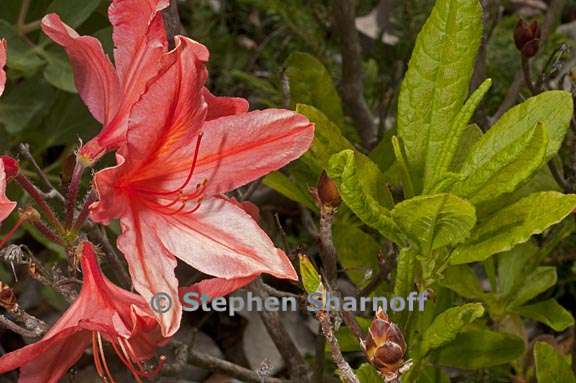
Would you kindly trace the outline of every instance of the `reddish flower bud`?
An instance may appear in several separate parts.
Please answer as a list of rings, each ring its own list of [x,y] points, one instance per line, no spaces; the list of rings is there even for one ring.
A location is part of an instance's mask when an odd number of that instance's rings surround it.
[[[19,164],[17,160],[9,156],[0,156],[0,160],[2,160],[4,165],[4,169],[6,174],[8,178],[12,178],[16,176],[18,174],[19,170]]]
[[[400,370],[403,364],[407,346],[401,331],[398,326],[391,321],[380,307],[374,319],[371,324],[366,339],[362,342],[366,356],[372,365],[388,380],[396,379],[400,374]]]
[[[337,189],[336,183],[331,179],[327,175],[324,170],[320,176],[317,188],[318,196],[319,199],[322,204],[332,207],[338,207],[341,203],[341,198]]]
[[[529,58],[534,57],[537,53],[539,49],[541,34],[541,30],[539,24],[536,20],[530,23],[520,19],[514,31],[514,39],[516,46],[520,51],[524,57]]]

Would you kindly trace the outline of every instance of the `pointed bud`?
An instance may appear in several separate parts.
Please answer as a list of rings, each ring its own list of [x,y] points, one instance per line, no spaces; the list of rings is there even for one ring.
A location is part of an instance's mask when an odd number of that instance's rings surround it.
[[[541,34],[541,30],[539,24],[536,20],[530,23],[520,19],[515,28],[514,33],[514,39],[516,46],[525,58],[530,58],[535,56],[539,50]]]
[[[391,321],[381,308],[379,308],[374,319],[371,324],[366,338],[363,342],[364,350],[370,363],[387,379],[392,379],[400,375],[400,369],[403,364],[407,346],[401,331],[397,325]]]
[[[337,189],[337,185],[333,180],[328,177],[324,170],[320,176],[317,188],[318,196],[320,202],[324,205],[332,207],[338,207],[341,203],[341,198]]]
[[[17,302],[16,297],[12,289],[6,284],[0,281],[0,306],[9,311],[15,311],[17,308]]]
[[[18,174],[19,170],[19,164],[17,160],[9,156],[0,156],[0,160],[2,160],[4,165],[4,169],[6,174],[8,178],[12,178],[16,176]]]

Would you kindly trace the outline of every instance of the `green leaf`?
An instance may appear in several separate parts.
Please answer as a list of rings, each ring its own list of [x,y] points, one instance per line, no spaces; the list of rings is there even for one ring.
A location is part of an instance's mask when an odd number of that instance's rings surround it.
[[[545,324],[557,332],[561,332],[574,325],[574,319],[571,313],[563,307],[554,299],[549,299],[535,304],[518,307],[510,311]]]
[[[462,136],[460,140],[449,169],[454,172],[458,172],[464,162],[472,149],[477,142],[482,138],[483,133],[481,129],[476,124],[472,124],[467,127]]]
[[[481,286],[478,278],[472,269],[466,265],[459,265],[455,266],[452,266],[446,269],[443,274],[443,278],[437,282],[442,286],[447,288],[455,292],[461,296],[471,299],[477,299],[482,298],[485,294]]]
[[[570,358],[563,356],[556,351],[553,346],[545,342],[539,341],[534,345],[534,356],[536,368],[536,375],[538,383],[576,383],[576,377],[571,368]]]
[[[285,64],[286,70],[286,74],[289,80],[291,101],[294,106],[298,104],[305,104],[313,106],[319,110],[331,121],[341,127],[344,127],[344,116],[340,98],[329,73],[319,60],[307,53],[295,52],[290,55]]]
[[[331,156],[345,149],[354,149],[353,145],[343,136],[339,128],[332,122],[319,110],[312,106],[302,104],[298,104],[296,108],[297,112],[302,114],[315,124],[315,131],[314,140],[309,150],[300,158],[304,163],[309,166],[317,178],[325,167],[326,169]]]
[[[449,172],[455,156],[456,156],[463,137],[468,138],[464,136],[468,128],[468,124],[478,105],[491,86],[492,81],[487,78],[481,85],[471,96],[456,116],[454,121],[451,126],[449,132],[445,132],[443,140],[434,144],[434,146],[429,146],[431,150],[427,158],[425,166],[425,184],[424,186],[425,194],[429,194],[431,190],[437,190],[433,187]]]
[[[430,16],[418,36],[409,66],[400,91],[398,111],[398,132],[405,145],[416,191],[420,191],[424,173],[425,163],[439,155],[443,143],[450,134],[448,129],[463,106],[466,99],[478,49],[482,35],[482,10],[479,0],[437,0]]]
[[[394,287],[394,296],[399,296],[406,297],[414,288],[415,280],[416,252],[409,248],[402,248],[397,258],[397,262],[395,282]]]
[[[499,151],[494,151],[492,147],[482,146],[483,138],[474,148],[460,170],[464,177],[462,181],[457,182],[449,189],[453,193],[466,198],[476,205],[481,205],[497,198],[502,195],[511,193],[528,180],[544,163],[548,142],[545,128],[539,123],[533,130],[506,145],[504,143],[507,137],[501,137]]]
[[[355,285],[361,288],[369,282],[374,274],[379,272],[379,267],[377,255],[381,247],[370,235],[366,233],[356,226],[348,224],[334,224],[332,228],[334,242],[340,263],[348,276]]]
[[[547,290],[556,284],[557,280],[556,267],[549,266],[551,267],[539,267],[526,277],[526,280],[530,283],[524,283],[516,293],[509,303],[508,308],[514,308],[520,306]]]
[[[8,93],[3,96],[0,102],[0,124],[4,125],[7,132],[12,135],[17,134],[36,125],[44,115],[46,115],[50,107],[54,100],[54,90],[43,81],[34,78],[20,83],[10,88]]]
[[[463,242],[469,235],[476,222],[475,211],[474,207],[467,201],[450,194],[438,194],[431,196],[418,196],[402,202],[396,205],[392,212],[393,219],[407,237],[411,239],[419,248],[423,256],[438,248]]]
[[[450,379],[448,375],[442,369],[431,367],[426,367],[416,378],[415,383],[450,383]]]
[[[470,303],[460,306],[451,308],[443,312],[437,316],[429,327],[425,331],[422,338],[420,353],[421,357],[425,356],[430,350],[438,348],[454,339],[458,333],[462,332],[466,327],[484,314],[484,307],[479,303]]]
[[[380,376],[378,372],[373,366],[368,363],[363,363],[359,368],[355,370],[355,373],[361,383],[382,383],[383,381],[382,377]]]
[[[476,146],[469,160],[472,163],[479,163],[490,154],[501,152],[503,148],[525,136],[539,123],[545,128],[548,139],[548,145],[546,151],[545,160],[549,159],[557,153],[563,140],[571,119],[573,110],[572,98],[570,93],[562,91],[548,91],[527,100],[521,104],[511,109],[498,120],[487,132]]]
[[[307,191],[303,190],[288,177],[279,171],[275,171],[264,177],[263,184],[278,192],[293,201],[297,202],[310,209],[316,212],[317,208],[313,200]]]
[[[471,238],[465,243],[456,248],[451,257],[451,264],[459,264],[485,260],[492,255],[512,249],[516,245],[528,241],[532,235],[541,233],[549,227],[559,222],[572,212],[576,205],[576,195],[566,195],[556,192],[542,192],[533,194],[497,212],[480,224],[473,230]]]
[[[62,50],[53,50],[49,49],[43,51],[42,55],[48,63],[44,69],[44,77],[49,83],[58,88],[68,92],[75,93],[77,92],[74,81],[74,77],[71,66],[66,56]]]
[[[320,276],[316,270],[314,266],[308,257],[304,255],[299,255],[300,272],[304,288],[308,294],[316,293],[321,289],[322,285]]]
[[[46,13],[57,13],[62,19],[66,23],[73,28],[80,26],[98,7],[101,1],[102,0],[84,0],[80,1],[76,0],[54,0],[49,6]]]
[[[497,259],[498,281],[498,293],[504,297],[509,296],[525,283],[527,276],[527,268],[532,263],[531,261],[538,251],[538,247],[531,242],[527,242],[514,247],[509,251],[498,254]]]
[[[365,224],[376,229],[384,236],[400,244],[404,241],[389,211],[385,206],[390,206],[392,200],[383,175],[375,164],[366,157],[351,150],[345,150],[331,157],[327,173],[337,184],[341,197],[346,204]]]
[[[359,340],[349,327],[341,326],[336,332],[336,336],[338,340],[339,345],[342,352],[358,352],[362,351],[361,345]],[[364,332],[367,332],[368,328],[369,328],[372,320],[358,316],[355,317],[357,323]]]
[[[395,160],[394,148],[393,147],[392,140],[395,134],[395,129],[388,129],[384,134],[377,146],[373,149],[369,155],[370,159],[378,166],[380,170],[384,173],[392,166]]]
[[[402,181],[404,197],[407,198],[412,198],[415,194],[414,186],[412,181],[411,176],[410,168],[408,164],[406,154],[403,146],[401,142],[397,136],[393,136],[391,141],[394,153]]]
[[[7,62],[8,68],[22,72],[25,76],[29,76],[33,74],[44,64],[44,60],[39,57],[34,49],[27,41],[17,34],[13,26],[4,20],[0,20],[0,36],[7,39],[8,43]]]
[[[458,334],[452,342],[442,348],[437,354],[436,360],[439,365],[450,367],[468,369],[477,369],[491,367],[511,362],[520,357],[524,351],[524,343],[522,339],[514,335],[486,330],[472,330]]]

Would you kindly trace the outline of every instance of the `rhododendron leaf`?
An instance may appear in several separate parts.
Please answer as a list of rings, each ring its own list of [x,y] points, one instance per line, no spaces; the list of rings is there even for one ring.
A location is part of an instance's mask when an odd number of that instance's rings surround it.
[[[336,89],[329,73],[319,60],[307,53],[295,52],[288,57],[285,64],[287,76],[290,84],[290,93],[292,105],[302,104],[306,104],[314,107],[320,111],[331,121],[340,127],[344,127],[344,116],[340,97]]]
[[[442,279],[437,282],[442,286],[449,289],[464,297],[471,299],[481,299],[485,294],[480,283],[479,279],[472,268],[467,265],[458,265],[449,267],[444,271]]]
[[[574,325],[574,319],[571,313],[563,307],[554,299],[549,299],[544,301],[511,309],[510,311],[545,324],[554,330],[554,331],[561,332]]]
[[[357,368],[354,372],[360,382],[361,383],[382,383],[382,378],[378,372],[373,366],[368,363],[364,363]]]
[[[339,261],[347,275],[354,284],[360,288],[364,287],[379,271],[379,266],[377,254],[382,247],[372,236],[366,233],[358,227],[348,223],[346,224],[334,224],[332,228],[334,244],[337,252]]]
[[[439,155],[444,142],[450,138],[449,129],[464,103],[468,94],[469,85],[476,59],[476,55],[482,35],[482,8],[478,0],[438,0],[429,17],[418,36],[409,66],[401,87],[398,110],[398,133],[404,142],[416,192],[421,191],[425,168],[425,164],[432,158]]]
[[[35,51],[25,39],[17,33],[13,25],[4,20],[0,19],[0,37],[4,38],[9,41],[8,48],[7,62],[8,68],[18,71],[27,76],[34,74],[44,63],[44,60],[39,57]]]
[[[469,202],[451,194],[439,194],[431,196],[418,196],[397,204],[392,211],[392,217],[398,226],[420,251],[422,255],[428,255],[433,250],[450,245],[455,245],[464,241],[469,235],[476,222],[475,209]]]
[[[263,184],[278,192],[293,201],[297,202],[314,211],[318,209],[314,201],[311,197],[309,192],[303,188],[297,183],[291,180],[290,178],[279,171],[276,171],[269,174],[263,178]]]
[[[576,208],[576,195],[566,195],[556,192],[543,192],[532,194],[505,208],[495,213],[482,222],[473,230],[471,238],[465,243],[455,249],[451,257],[451,263],[458,264],[484,260],[494,254],[510,250],[516,245],[528,241],[532,235],[541,233],[549,227],[561,221]]]
[[[461,138],[459,142],[455,154],[454,152],[452,163],[449,168],[454,172],[458,172],[461,168],[465,160],[476,143],[480,140],[483,135],[483,132],[477,124],[471,124],[465,129]]]
[[[460,171],[464,178],[451,186],[450,191],[455,194],[467,198],[476,205],[481,205],[497,198],[501,195],[511,193],[528,180],[544,163],[548,144],[546,129],[540,123],[536,127],[523,136],[505,145],[507,137],[500,137],[499,143],[500,147],[496,150],[492,147],[483,147],[483,140],[489,135],[484,135],[463,165]]]
[[[305,255],[299,255],[300,274],[302,279],[302,283],[305,290],[308,294],[316,293],[320,291],[322,287],[322,283],[321,278],[319,274],[309,258]]]
[[[440,179],[449,171],[468,126],[469,121],[484,96],[489,89],[492,83],[490,79],[484,81],[481,85],[470,97],[455,117],[448,131],[443,132],[445,136],[438,142],[433,136],[429,140],[436,142],[429,144],[429,150],[425,166],[424,193],[428,194]],[[434,189],[438,192],[443,190]]]
[[[547,290],[556,284],[557,280],[557,275],[555,267],[542,266],[535,269],[533,272],[526,276],[526,281],[530,281],[521,285],[511,298],[508,307],[511,308],[519,307]]]
[[[337,183],[339,193],[346,204],[365,224],[378,230],[381,234],[397,243],[404,243],[398,228],[393,220],[389,209],[393,202],[384,177],[376,165],[366,157],[352,150],[345,150],[331,157],[327,171],[329,176]]]
[[[519,337],[514,335],[486,330],[470,330],[457,335],[453,341],[441,348],[435,356],[437,363],[443,366],[467,369],[475,369],[491,367],[511,362],[521,356],[524,351],[524,341]]]
[[[524,284],[530,272],[529,267],[533,267],[535,256],[539,253],[539,248],[531,241],[517,245],[508,251],[498,254],[496,259],[498,278],[497,291],[503,296],[509,296],[518,290],[518,288]]]
[[[435,317],[433,322],[425,331],[422,336],[422,341],[419,352],[420,357],[425,356],[430,350],[438,348],[454,339],[458,333],[462,332],[466,327],[484,314],[484,307],[479,303],[470,303],[465,305],[450,308]]]
[[[534,346],[534,356],[536,371],[536,375],[538,383],[576,383],[576,376],[572,369],[570,355],[564,356],[550,344],[542,341],[537,341]]]
[[[62,52],[51,49],[47,49],[43,51],[42,56],[46,59],[47,63],[43,73],[46,80],[55,87],[71,93],[77,93],[72,68],[66,56]]]

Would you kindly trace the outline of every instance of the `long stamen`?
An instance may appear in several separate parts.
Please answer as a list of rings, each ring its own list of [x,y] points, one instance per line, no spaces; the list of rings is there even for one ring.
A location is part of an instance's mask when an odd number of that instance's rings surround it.
[[[97,341],[96,334],[94,331],[92,334],[92,352],[96,370],[98,374],[102,379],[106,379],[104,373],[100,360],[100,354],[97,345]]]
[[[127,351],[125,347],[124,340],[120,338],[118,338],[118,344],[123,352],[117,354],[120,356],[121,354],[125,357],[123,358],[121,357],[122,362],[123,362],[132,374],[137,383],[141,383],[142,382],[140,378],[141,374],[143,373],[136,368],[135,368]]]
[[[101,335],[98,331],[97,334],[97,339],[100,353],[100,357],[104,368],[104,370],[106,373],[106,379],[110,381],[111,383],[115,383],[115,380],[114,380],[110,371],[107,364],[104,351],[102,342]]]

